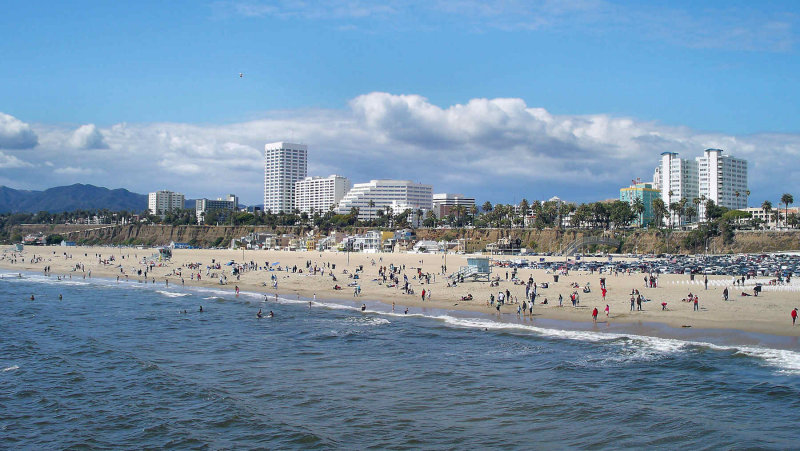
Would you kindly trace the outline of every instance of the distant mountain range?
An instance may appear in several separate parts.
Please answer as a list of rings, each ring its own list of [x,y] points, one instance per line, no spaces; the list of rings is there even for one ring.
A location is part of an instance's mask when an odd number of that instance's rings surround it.
[[[125,189],[111,189],[84,184],[73,184],[75,185],[56,187],[41,191],[18,190],[0,185],[0,213],[17,212],[32,212],[47,211],[52,213],[70,211],[81,209],[86,210],[107,209],[113,211],[119,211],[126,210],[132,212],[139,213],[147,208],[148,196],[144,194],[133,193]],[[194,208],[195,200],[186,200],[186,208]]]

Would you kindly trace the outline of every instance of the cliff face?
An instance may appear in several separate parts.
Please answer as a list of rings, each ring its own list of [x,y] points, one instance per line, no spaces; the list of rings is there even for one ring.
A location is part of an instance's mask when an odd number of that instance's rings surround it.
[[[688,232],[667,232],[650,230],[627,232],[593,232],[570,230],[565,231],[526,229],[417,229],[416,234],[417,239],[434,241],[464,239],[469,252],[481,251],[489,244],[504,238],[520,239],[520,247],[537,252],[559,252],[572,242],[586,236],[604,236],[614,238],[621,242],[620,253],[691,253],[704,251],[704,249],[688,249],[683,245]],[[169,226],[135,224],[120,226],[22,225],[13,229],[23,235],[29,233],[60,234],[72,241],[89,244],[125,244],[166,245],[172,241],[183,242],[205,247],[217,245],[227,247],[232,239],[237,239],[252,232],[260,232],[281,234],[290,233],[303,237],[309,229],[300,227],[280,227],[276,228],[247,226]],[[720,236],[708,241],[709,251],[715,253],[752,253],[800,250],[800,230],[785,232],[755,231],[736,232],[732,243],[726,245]],[[587,252],[595,252],[605,247],[588,247]],[[362,233],[370,229],[357,229],[352,233]]]

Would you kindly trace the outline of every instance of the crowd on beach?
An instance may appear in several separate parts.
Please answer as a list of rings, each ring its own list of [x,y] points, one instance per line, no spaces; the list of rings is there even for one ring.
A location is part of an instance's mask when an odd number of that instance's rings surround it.
[[[447,275],[446,263],[438,262],[435,272],[428,269],[419,255],[401,254],[353,255],[353,263],[343,261],[342,253],[286,253],[270,255],[289,260],[291,264],[280,264],[279,260],[229,259],[210,251],[196,255],[212,256],[209,260],[198,259],[188,250],[184,258],[166,260],[137,249],[93,248],[93,252],[64,251],[40,248],[33,252],[4,251],[0,259],[0,265],[7,268],[22,267],[59,278],[92,277],[92,268],[105,277],[115,277],[118,282],[134,281],[148,284],[212,285],[226,286],[234,282],[236,295],[241,284],[253,291],[270,290],[274,293],[289,293],[326,292],[333,298],[346,286],[352,289],[353,298],[368,295],[371,299],[405,303],[412,308],[465,308],[478,311],[483,310],[474,301],[482,298],[484,311],[530,319],[541,315],[580,320],[580,314],[558,314],[569,306],[576,312],[589,310],[592,321],[598,321],[598,310],[604,311],[607,319],[630,319],[632,315],[645,313],[648,321],[658,320],[655,311],[673,315],[683,303],[689,304],[690,310],[702,316],[712,303],[719,312],[721,308],[708,300],[702,305],[697,291],[670,299],[664,296],[676,292],[676,288],[663,290],[659,273],[640,273],[639,286],[635,287],[635,266],[622,270],[574,271],[567,267],[540,269],[535,268],[495,267],[493,276],[488,282],[472,282]],[[715,295],[730,303],[729,288],[744,286],[746,278],[734,278]],[[646,304],[656,299],[661,309],[646,309]],[[787,284],[792,280],[790,276],[776,278],[776,283]],[[708,276],[704,276],[703,292],[709,289]],[[629,308],[618,306],[623,298],[630,302]],[[789,309],[792,320],[796,321],[797,310]],[[548,279],[553,275],[561,275],[561,281]],[[424,256],[438,261],[443,256]],[[620,309],[611,314],[615,302]],[[692,318],[683,314],[680,321]],[[311,257],[297,262],[301,256]],[[754,297],[761,291],[755,288]]]

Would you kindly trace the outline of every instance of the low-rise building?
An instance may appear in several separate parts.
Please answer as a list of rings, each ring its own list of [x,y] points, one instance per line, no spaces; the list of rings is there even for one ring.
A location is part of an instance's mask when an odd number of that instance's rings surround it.
[[[644,209],[641,214],[637,214],[637,219],[636,224],[642,227],[647,227],[654,219],[652,201],[661,197],[661,192],[650,183],[633,182],[629,187],[620,189],[619,200],[628,203],[633,207],[640,200]]]
[[[195,209],[198,223],[205,223],[205,218],[208,213],[212,212],[216,212],[221,216],[220,220],[227,218],[230,213],[238,210],[238,197],[233,194],[229,194],[225,197],[220,197],[215,200],[203,198],[196,200]]]

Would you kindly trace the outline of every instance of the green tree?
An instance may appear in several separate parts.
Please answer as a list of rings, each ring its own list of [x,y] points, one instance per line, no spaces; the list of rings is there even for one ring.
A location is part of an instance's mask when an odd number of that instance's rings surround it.
[[[639,224],[639,228],[643,226],[643,219],[644,219],[643,215],[646,209],[643,199],[640,197],[635,197],[631,203],[631,209],[633,213],[637,216]]]
[[[781,204],[782,202],[785,206],[785,211],[784,218],[788,220],[788,206],[793,203],[793,197],[792,195],[788,193],[784,193],[781,198]],[[787,226],[786,222],[784,225]]]
[[[772,209],[772,203],[768,200],[766,200],[762,203],[761,207],[764,212],[765,216],[765,220],[767,223],[767,229],[768,227],[769,219],[769,215]]]

